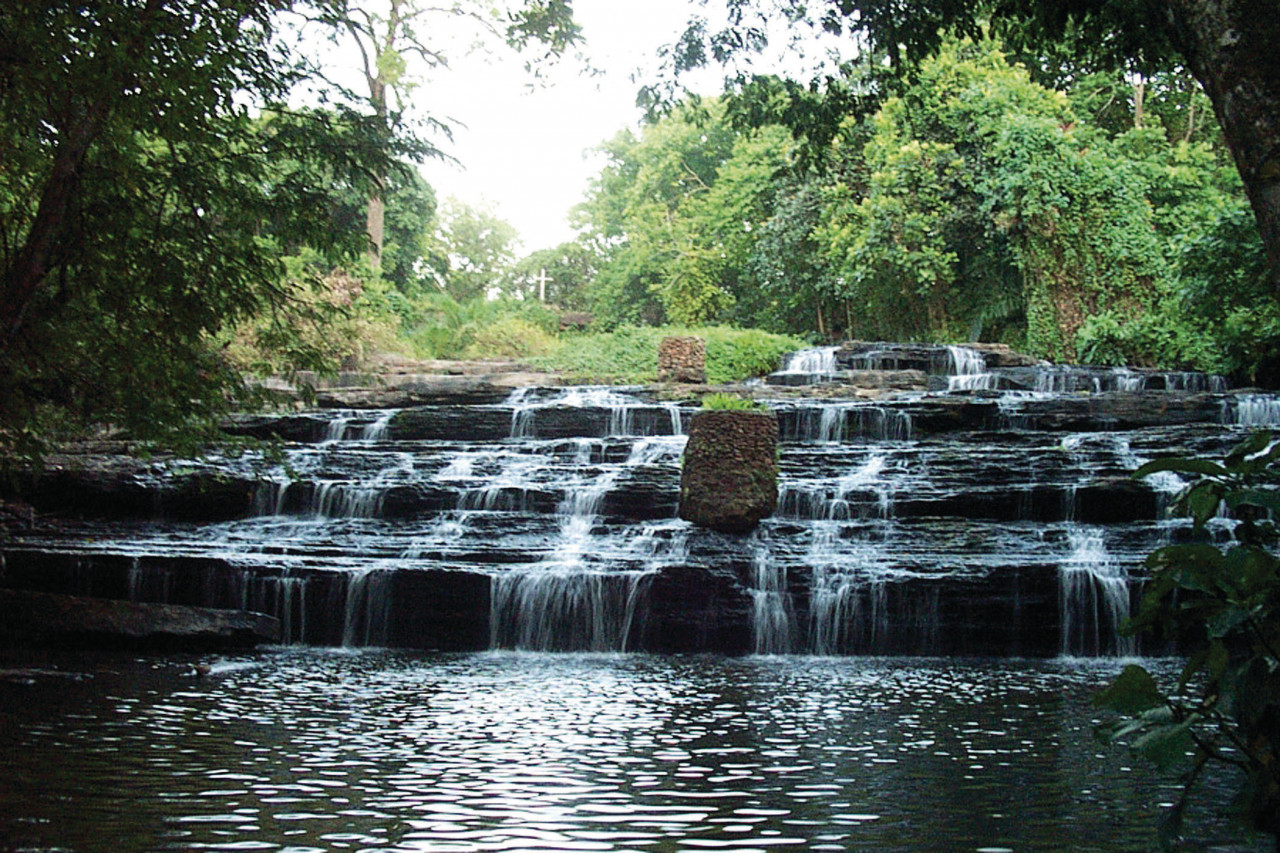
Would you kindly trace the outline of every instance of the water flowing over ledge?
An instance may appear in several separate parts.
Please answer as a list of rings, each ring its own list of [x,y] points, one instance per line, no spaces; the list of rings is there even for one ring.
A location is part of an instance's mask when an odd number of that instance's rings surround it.
[[[465,650],[724,652],[739,654],[1124,655],[1141,650],[1115,633],[1143,582],[1141,558],[1181,530],[1163,514],[1177,478],[1133,482],[1127,472],[1154,455],[1221,450],[1251,426],[1280,424],[1280,402],[1270,394],[1225,392],[1220,378],[1168,372],[1038,366],[998,348],[865,344],[794,353],[756,394],[778,415],[781,443],[778,511],[747,537],[701,531],[676,518],[681,456],[693,403],[659,400],[645,387],[520,388],[501,402],[436,403],[405,409],[341,409],[243,421],[245,433],[284,437],[283,462],[253,454],[141,471],[100,482],[55,471],[27,496],[83,517],[50,532],[18,538],[4,546],[5,584],[16,588],[265,612],[280,620],[285,643]],[[867,371],[907,372],[919,390],[863,400],[842,383]],[[828,398],[770,392],[774,387],[825,388]]]

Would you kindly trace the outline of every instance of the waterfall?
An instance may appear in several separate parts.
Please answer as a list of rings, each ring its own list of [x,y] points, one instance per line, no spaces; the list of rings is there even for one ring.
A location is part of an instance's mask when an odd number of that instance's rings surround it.
[[[839,402],[795,407],[790,418],[784,418],[781,423],[783,440],[819,444],[839,443],[855,437],[886,441],[910,441],[913,434],[913,425],[909,413],[894,408],[857,402]]]
[[[396,410],[388,410],[380,413],[376,419],[362,428],[360,440],[368,442],[374,442],[386,440],[390,424],[396,413]]]
[[[757,545],[753,553],[754,586],[751,592],[753,603],[752,631],[754,652],[761,655],[791,654],[795,651],[796,620],[792,605],[785,567],[773,560],[767,548]]]
[[[841,524],[846,520],[865,515],[855,511],[850,499],[856,493],[874,495],[874,517],[888,520],[892,511],[891,485],[884,478],[888,460],[884,454],[872,454],[856,469],[838,478],[830,490],[823,490],[812,527],[812,536],[805,561],[812,573],[809,594],[809,650],[818,655],[882,651],[888,629],[886,577],[890,574],[883,564],[887,543],[863,540],[842,541]]]
[[[393,571],[375,566],[369,566],[358,569],[350,574],[345,591],[342,643],[343,647],[385,645],[387,641],[391,607],[390,591]]]
[[[836,374],[838,367],[836,355],[839,347],[823,347],[800,350],[784,356],[781,367],[777,374],[796,375],[807,375],[817,379],[830,379]]]
[[[650,561],[639,571],[612,571],[596,567],[603,562],[594,552],[599,543],[595,531],[605,496],[627,469],[652,463],[672,451],[672,440],[646,437],[635,442],[626,461],[568,488],[556,511],[560,531],[549,554],[527,569],[494,574],[491,583],[491,647],[547,651],[585,650],[594,651],[625,651],[639,600],[656,566]]]
[[[1280,397],[1269,394],[1240,394],[1235,397],[1234,423],[1243,426],[1275,426],[1280,425]]]
[[[1060,594],[1061,651],[1064,656],[1083,655],[1105,655],[1130,656],[1137,653],[1136,638],[1120,636],[1117,630],[1130,613],[1130,593],[1128,572],[1108,553],[1101,530],[1072,525],[1068,530],[1068,544],[1070,551],[1059,566]]]
[[[841,654],[1114,654],[1133,648],[1112,638],[1143,555],[1167,542],[1179,529],[1159,511],[1159,502],[1184,484],[1171,472],[1148,478],[1138,490],[1122,476],[1148,457],[1213,451],[1252,425],[1280,425],[1280,396],[1255,392],[1187,399],[1189,392],[1220,387],[1213,376],[1106,367],[994,367],[996,355],[970,347],[876,344],[809,350],[786,359],[784,368],[867,380],[868,389],[790,389],[764,401],[779,418],[779,508],[752,536],[721,536],[678,519],[685,408],[635,388],[534,388],[517,390],[499,404],[443,400],[404,411],[359,409],[236,418],[234,429],[291,436],[278,455],[251,451],[171,466],[142,467],[127,492],[83,495],[86,505],[120,517],[103,524],[72,506],[57,534],[23,535],[0,551],[9,586],[257,610],[279,617],[288,642],[403,645],[418,648],[634,649],[643,635],[663,650]],[[862,363],[929,376],[858,377],[844,372],[855,353]],[[999,394],[977,399],[947,398],[943,388],[997,388]],[[1153,396],[1126,400],[1119,389]]]
[[[333,417],[327,424],[325,434],[323,438],[323,443],[334,443],[339,442],[345,439],[347,429],[354,417],[353,413],[340,413]]]
[[[592,572],[547,570],[539,572],[517,572],[493,576],[491,605],[491,647],[536,651],[625,651],[639,601],[649,572]]]
[[[986,372],[986,365],[984,356],[978,351],[969,347],[950,345],[946,347],[950,363],[950,374],[958,376],[973,376],[980,375]]]
[[[825,567],[815,570],[810,596],[810,646],[813,654],[820,655],[883,653],[890,627],[887,603],[887,584],[884,576],[862,578]]]
[[[973,348],[953,345],[946,347],[949,363],[948,392],[983,390],[996,390],[999,386],[999,375],[987,372],[984,355]]]
[[[281,642],[285,645],[307,641],[307,583],[304,577],[283,574],[263,578],[254,600],[253,609],[273,616],[279,620],[281,628]]]

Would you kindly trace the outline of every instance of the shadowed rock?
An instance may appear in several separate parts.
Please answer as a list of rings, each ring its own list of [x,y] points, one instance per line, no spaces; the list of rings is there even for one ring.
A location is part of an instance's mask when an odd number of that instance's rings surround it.
[[[151,649],[209,649],[245,647],[279,640],[280,628],[277,619],[260,613],[160,604],[149,604],[12,590],[0,590],[0,642],[9,645],[121,646]]]

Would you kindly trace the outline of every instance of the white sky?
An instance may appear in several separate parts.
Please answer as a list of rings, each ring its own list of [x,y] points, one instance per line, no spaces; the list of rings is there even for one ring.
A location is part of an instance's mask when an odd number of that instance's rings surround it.
[[[423,112],[456,120],[453,143],[439,143],[462,163],[427,162],[420,170],[442,201],[451,195],[470,205],[486,204],[520,231],[523,253],[556,245],[573,237],[567,218],[570,208],[582,200],[589,180],[603,165],[598,157],[588,159],[587,152],[641,118],[634,99],[640,84],[630,78],[637,68],[654,69],[656,49],[675,40],[695,7],[686,0],[575,0],[574,11],[585,38],[584,52],[603,75],[585,76],[579,63],[568,57],[547,73],[544,85],[531,90],[522,63],[513,56],[450,58],[451,69],[438,79],[420,86],[413,94],[415,105]],[[708,92],[719,88],[709,84],[698,88]]]

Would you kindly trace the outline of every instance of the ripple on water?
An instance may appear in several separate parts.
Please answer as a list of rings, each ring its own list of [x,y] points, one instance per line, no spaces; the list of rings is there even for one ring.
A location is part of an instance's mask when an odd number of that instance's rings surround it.
[[[215,661],[203,680],[180,679],[178,661],[112,659],[78,679],[55,677],[0,682],[0,733],[13,769],[0,779],[0,843],[91,848],[107,828],[121,850],[147,850],[164,845],[212,849],[565,850],[976,850],[1145,850],[1153,839],[1154,804],[1168,797],[1161,783],[1121,770],[1125,755],[1098,751],[1091,741],[1090,692],[1111,674],[1095,663],[772,658],[739,660],[606,655],[335,653],[303,649]]]

